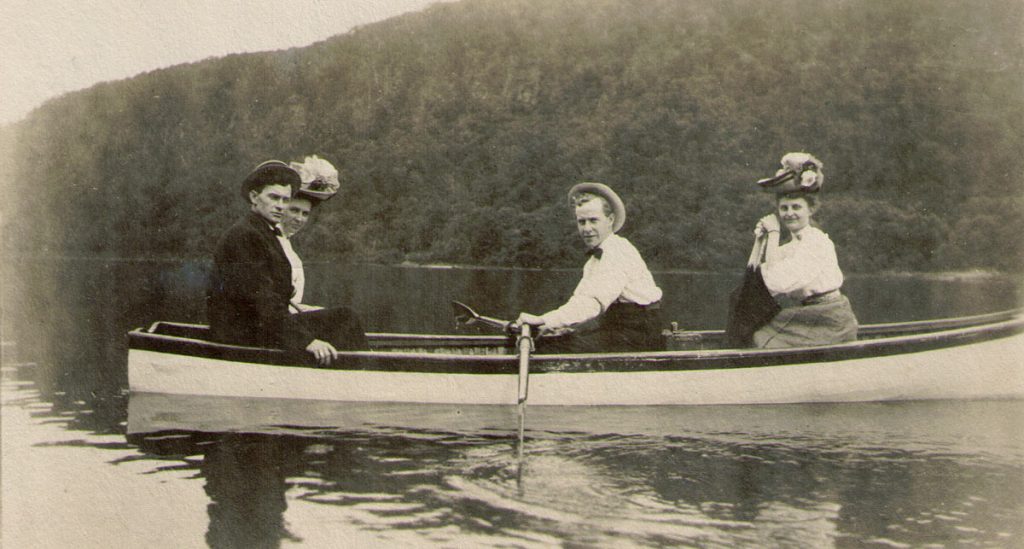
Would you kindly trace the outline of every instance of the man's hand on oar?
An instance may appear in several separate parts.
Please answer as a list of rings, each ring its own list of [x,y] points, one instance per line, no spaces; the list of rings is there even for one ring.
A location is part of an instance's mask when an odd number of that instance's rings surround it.
[[[524,324],[528,324],[532,326],[542,326],[544,322],[543,318],[537,315],[534,315],[529,313],[523,312],[519,316],[516,323],[521,325]]]
[[[546,334],[548,332],[544,328],[544,319],[540,316],[524,312],[522,312],[514,323],[515,326],[520,327],[526,325],[533,327],[533,334],[537,336]]]

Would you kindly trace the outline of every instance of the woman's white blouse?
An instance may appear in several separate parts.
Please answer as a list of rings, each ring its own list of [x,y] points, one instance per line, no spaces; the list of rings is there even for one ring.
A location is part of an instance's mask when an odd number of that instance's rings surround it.
[[[799,233],[798,237],[780,247],[773,261],[762,263],[761,272],[766,286],[774,296],[786,295],[795,299],[800,299],[838,289],[843,285],[843,275],[839,267],[834,245],[827,234],[814,227],[808,226]]]
[[[291,266],[291,279],[293,288],[293,292],[291,300],[292,303],[302,303],[304,288],[304,269],[301,259],[292,247],[288,238],[279,235],[278,238]]]

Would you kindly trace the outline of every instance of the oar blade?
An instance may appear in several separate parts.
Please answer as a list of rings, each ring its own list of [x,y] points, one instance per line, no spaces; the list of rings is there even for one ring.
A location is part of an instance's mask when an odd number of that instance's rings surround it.
[[[458,301],[453,300],[451,303],[453,314],[457,322],[469,325],[474,323],[479,317],[474,310],[467,305]]]
[[[481,315],[467,305],[461,302],[452,300],[451,304],[454,316],[458,322],[468,325],[479,323],[501,331],[508,331],[510,322]]]

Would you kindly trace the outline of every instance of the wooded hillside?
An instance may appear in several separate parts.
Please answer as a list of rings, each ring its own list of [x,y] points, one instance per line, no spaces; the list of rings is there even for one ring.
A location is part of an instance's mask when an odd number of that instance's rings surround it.
[[[737,269],[745,262],[755,221],[772,206],[768,196],[756,192],[754,180],[772,174],[785,151],[806,150],[824,160],[826,177],[820,223],[836,242],[844,268],[851,271],[985,269],[1020,270],[1024,262],[1024,5],[1016,0],[985,2],[937,1],[705,0],[466,0],[370,25],[306,48],[270,53],[237,55],[161,70],[62,96],[2,133],[13,162],[5,164],[4,251],[130,257],[208,255],[218,235],[245,210],[236,189],[250,167],[267,158],[294,160],[315,152],[340,169],[343,192],[317,212],[314,224],[296,243],[304,256],[380,262],[441,262],[519,266],[579,266],[579,247],[563,196],[574,181],[604,181],[622,194],[630,211],[625,234],[658,269]]]

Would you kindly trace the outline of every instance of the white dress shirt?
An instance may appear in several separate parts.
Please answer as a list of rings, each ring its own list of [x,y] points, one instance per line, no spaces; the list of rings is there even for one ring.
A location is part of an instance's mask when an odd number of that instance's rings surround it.
[[[843,275],[839,267],[834,245],[826,233],[812,226],[808,226],[799,232],[798,237],[779,247],[776,256],[761,265],[761,272],[766,286],[773,296],[783,295],[800,300],[810,296],[829,292],[841,288],[843,281]]]
[[[304,268],[301,259],[294,250],[288,238],[283,236],[277,236],[291,266],[291,278],[293,289],[291,300],[292,305],[302,303],[304,291]]]
[[[656,284],[641,255],[629,241],[615,234],[611,234],[597,247],[601,249],[601,258],[592,255],[584,265],[583,275],[572,296],[564,305],[541,316],[547,329],[557,331],[571,328],[597,317],[608,309],[615,302],[633,303],[640,305],[647,305],[660,301],[663,292]]]

